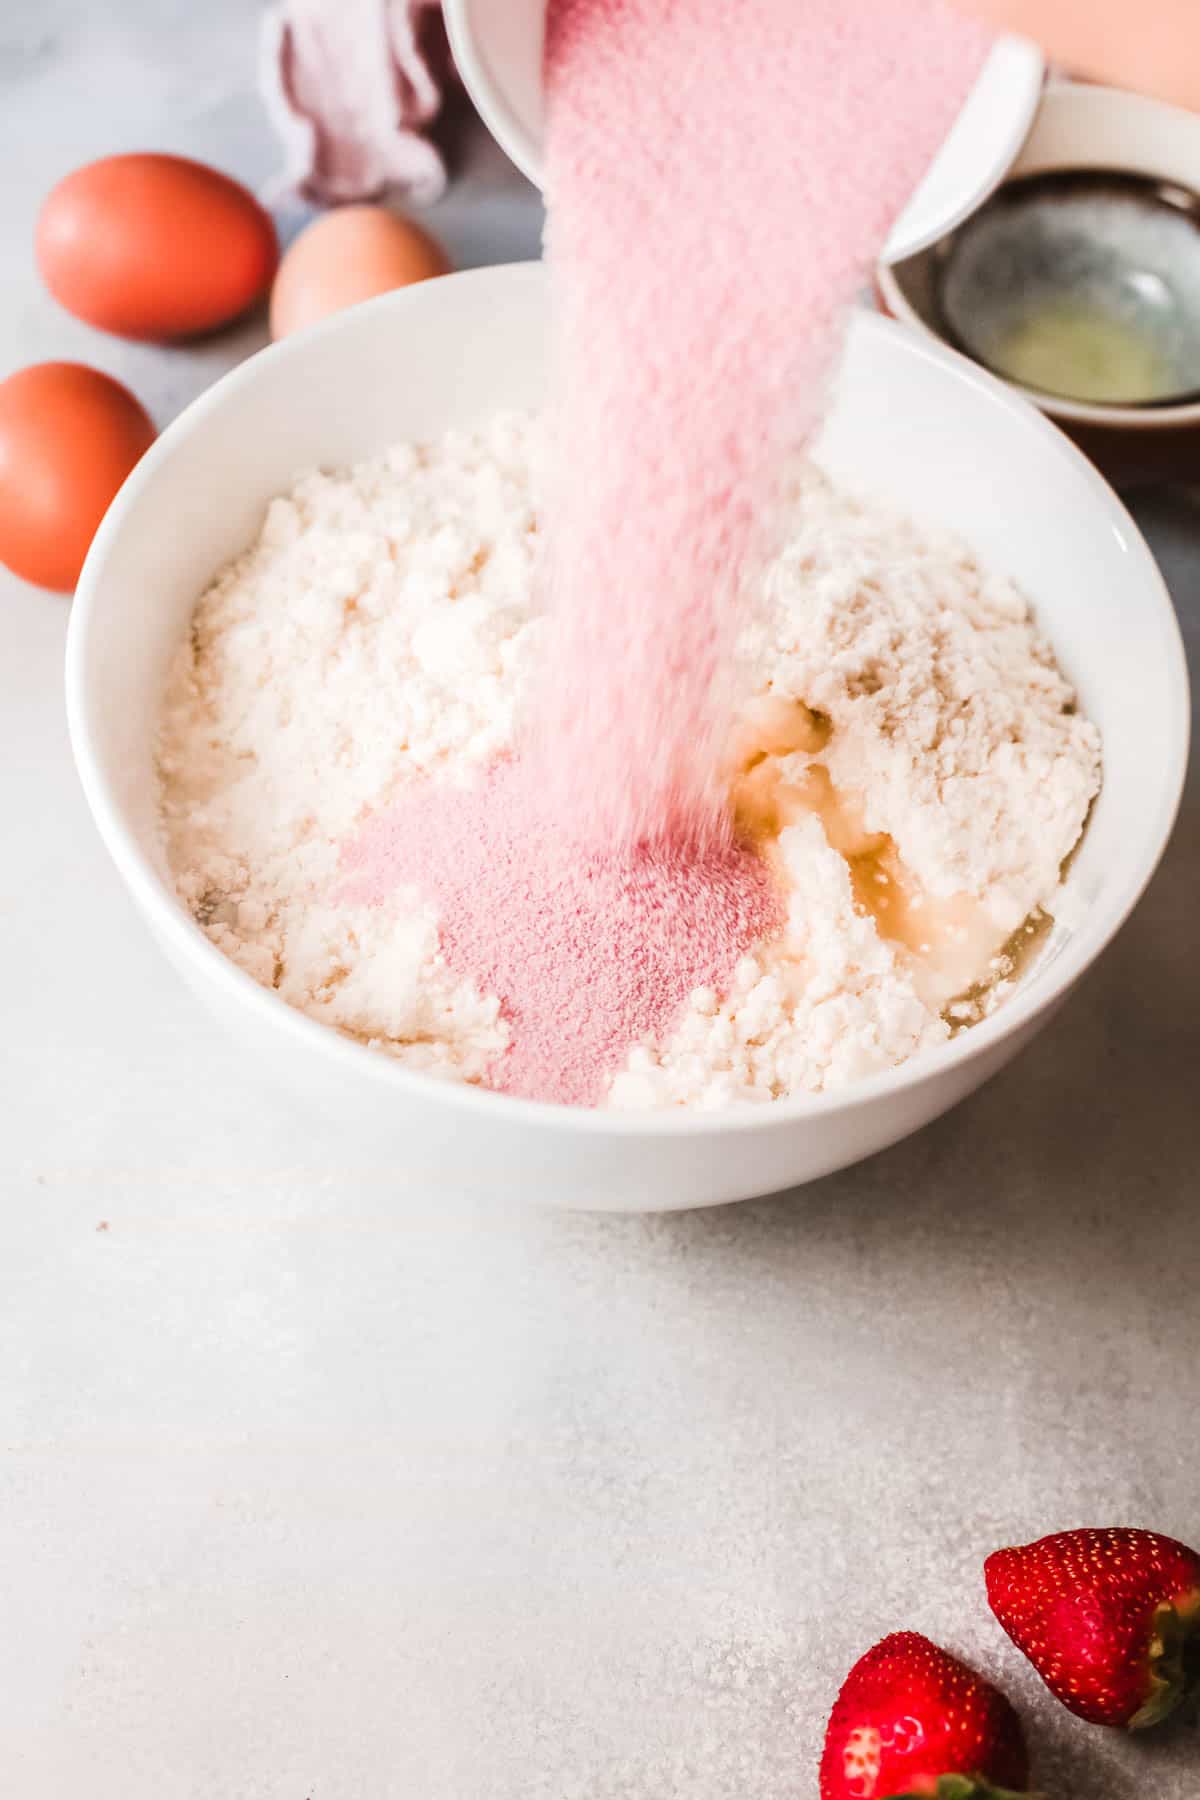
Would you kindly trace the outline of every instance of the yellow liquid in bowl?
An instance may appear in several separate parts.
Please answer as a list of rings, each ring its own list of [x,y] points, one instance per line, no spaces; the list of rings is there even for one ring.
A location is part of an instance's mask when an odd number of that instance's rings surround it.
[[[1177,386],[1176,375],[1160,351],[1138,328],[1086,305],[1063,301],[1043,308],[1014,324],[992,347],[989,359],[996,372],[1026,387],[1085,402],[1132,404],[1171,398]]]

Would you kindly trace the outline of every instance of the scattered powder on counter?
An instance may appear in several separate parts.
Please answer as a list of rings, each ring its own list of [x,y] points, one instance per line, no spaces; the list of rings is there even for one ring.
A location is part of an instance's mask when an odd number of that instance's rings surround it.
[[[160,731],[159,762],[168,857],[180,895],[215,943],[255,978],[310,1015],[417,1068],[469,1081],[523,1080],[498,990],[507,966],[488,960],[498,985],[464,977],[446,930],[482,931],[477,897],[454,894],[472,867],[432,863],[438,845],[379,837],[375,848],[424,880],[395,886],[377,905],[338,899],[370,871],[343,867],[341,845],[410,817],[439,782],[444,817],[459,808],[478,830],[481,859],[497,842],[486,799],[519,807],[509,762],[546,629],[532,611],[540,546],[534,507],[541,461],[536,423],[501,417],[478,431],[396,451],[347,473],[311,476],[270,508],[260,540],[202,596],[171,675]],[[835,1087],[945,1039],[948,987],[936,960],[892,934],[895,921],[862,878],[891,849],[911,903],[972,907],[971,981],[984,977],[1018,920],[1057,905],[1060,864],[1077,839],[1100,779],[1099,743],[1010,582],[982,571],[962,542],[841,493],[810,467],[787,497],[788,542],[768,568],[741,648],[757,682],[742,711],[738,806],[777,815],[763,831],[786,917],[738,957],[735,944],[762,929],[763,888],[732,882],[715,958],[689,943],[681,978],[697,990],[673,1009],[614,974],[607,1001],[641,1040],[610,1059],[612,1105],[713,1106]],[[587,877],[530,825],[528,865],[506,868],[542,918]],[[598,1022],[563,1018],[560,1061],[582,1080],[581,1040]],[[465,962],[486,951],[477,938],[459,946]],[[725,961],[728,974],[705,985],[704,970]],[[548,990],[567,977],[546,965]]]
[[[551,631],[543,693],[541,769],[531,771],[573,835],[604,848],[660,837],[701,844],[722,837],[727,817],[722,769],[740,600],[774,528],[773,484],[781,453],[805,440],[820,409],[842,322],[892,225],[937,151],[978,72],[991,39],[945,0],[550,0],[546,20],[548,264],[553,293],[553,487],[548,496]]]

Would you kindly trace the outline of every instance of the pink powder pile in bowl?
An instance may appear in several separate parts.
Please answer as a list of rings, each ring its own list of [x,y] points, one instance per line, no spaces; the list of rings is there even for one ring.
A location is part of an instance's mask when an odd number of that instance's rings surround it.
[[[77,593],[68,649],[68,700],[74,753],[96,823],[147,924],[190,986],[230,1028],[248,1082],[266,1081],[296,1102],[298,1132],[308,1109],[343,1123],[356,1169],[369,1164],[398,1191],[435,1182],[541,1205],[637,1211],[726,1203],[803,1182],[872,1154],[946,1111],[1020,1051],[1121,926],[1156,866],[1177,811],[1187,748],[1189,694],[1177,627],[1161,578],[1133,523],[1098,476],[1029,406],[977,371],[878,318],[856,317],[817,457],[835,479],[891,502],[925,526],[948,528],[967,541],[983,563],[1018,582],[1104,742],[1104,784],[1066,885],[1069,899],[1041,956],[994,1016],[897,1068],[826,1094],[716,1112],[631,1113],[538,1103],[416,1073],[294,1010],[223,956],[177,898],[162,843],[153,741],[168,672],[200,594],[220,568],[256,538],[268,503],[311,469],[350,466],[404,439],[430,440],[504,412],[540,410],[545,398],[546,289],[542,270],[529,266],[461,274],[376,301],[276,346],[229,376],[169,427],[119,497],[98,536]]]

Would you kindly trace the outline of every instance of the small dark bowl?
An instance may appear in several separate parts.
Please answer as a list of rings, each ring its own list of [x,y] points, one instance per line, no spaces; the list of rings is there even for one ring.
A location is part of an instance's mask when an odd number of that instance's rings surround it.
[[[934,248],[935,298],[946,339],[998,375],[1056,398],[1109,405],[1157,407],[1186,404],[1200,397],[1200,195],[1178,184],[1118,170],[1048,171],[1011,180],[960,228]]]
[[[1062,82],[1047,89],[1035,126],[1007,185],[972,220],[934,248],[897,264],[881,264],[876,273],[876,290],[881,309],[920,332],[971,357],[1014,386],[1066,431],[1116,485],[1126,487],[1149,482],[1200,483],[1200,371],[1189,371],[1176,392],[1130,402],[1079,399],[1054,393],[1028,380],[1014,380],[979,340],[977,318],[947,317],[946,273],[977,221],[993,210],[1028,203],[1028,195],[1069,195],[1171,211],[1171,224],[1183,227],[1183,242],[1195,235],[1195,279],[1200,289],[1200,117],[1122,91]]]

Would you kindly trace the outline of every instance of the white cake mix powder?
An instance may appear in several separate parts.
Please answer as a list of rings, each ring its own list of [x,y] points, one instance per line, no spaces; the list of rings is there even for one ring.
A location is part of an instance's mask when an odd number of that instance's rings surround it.
[[[669,1042],[634,1046],[610,1085],[611,1105],[722,1105],[832,1087],[936,1044],[1002,993],[1014,932],[1053,908],[1062,862],[1075,844],[1100,781],[1100,744],[1011,583],[981,570],[965,545],[844,495],[808,469],[794,492],[787,545],[768,570],[763,606],[743,645],[756,683],[734,751],[734,789],[742,820],[767,840],[788,899],[784,933],[742,961],[731,993],[697,992]],[[259,541],[202,596],[168,684],[159,743],[163,819],[178,892],[218,948],[308,1015],[422,1070],[480,1082],[509,1039],[499,1000],[451,977],[438,951],[438,920],[413,892],[380,907],[337,904],[339,841],[421,774],[466,783],[512,742],[537,657],[537,422],[510,416],[426,446],[404,446],[346,473],[311,475],[270,507]]]

